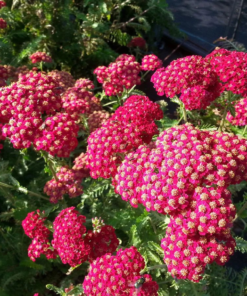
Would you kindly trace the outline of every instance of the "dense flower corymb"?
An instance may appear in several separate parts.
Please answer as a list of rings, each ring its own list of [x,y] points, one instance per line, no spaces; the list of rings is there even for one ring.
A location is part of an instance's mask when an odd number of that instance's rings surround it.
[[[103,84],[103,88],[105,92],[108,96],[116,95],[123,92],[124,88],[129,89],[135,85],[140,84],[141,80],[139,76],[140,70],[141,72],[141,67],[139,63],[135,60],[135,56],[124,54],[119,56],[116,60],[107,67],[101,66],[94,70],[94,74],[96,74],[98,82]]]
[[[55,259],[57,255],[57,252],[51,248],[51,245],[48,238],[49,238],[50,232],[46,226],[44,224],[44,220],[45,222],[46,218],[41,216],[40,210],[37,210],[37,211],[29,213],[26,218],[22,221],[22,226],[26,235],[32,238],[32,242],[29,246],[28,251],[28,255],[32,261],[35,261],[37,257],[38,259],[43,253],[47,258],[48,259]]]
[[[115,233],[115,229],[111,226],[109,225],[106,225],[102,226],[99,232],[94,232],[90,230],[88,231],[86,236],[85,239],[85,243],[87,243],[90,247],[90,252],[88,256],[88,261],[91,262],[99,257],[103,256],[107,253],[111,253],[115,252],[119,244],[119,241]]]
[[[91,248],[84,242],[83,236],[86,232],[86,227],[83,225],[86,221],[86,217],[82,215],[73,207],[70,208],[67,208],[61,211],[59,215],[56,218],[53,224],[54,230],[52,244],[57,251],[61,259],[64,264],[68,264],[73,267],[86,261]]]
[[[46,151],[51,155],[61,157],[69,157],[71,152],[78,146],[77,134],[79,130],[79,126],[75,122],[73,118],[67,113],[57,113],[55,116],[46,118],[44,125],[44,129],[42,129],[42,136],[35,140],[34,144],[37,150],[42,150]]]
[[[32,63],[37,63],[42,62],[51,63],[52,61],[51,57],[44,52],[36,52],[30,56],[30,58]]]
[[[56,203],[60,200],[62,199],[64,194],[68,194],[70,198],[73,198],[78,196],[82,194],[83,190],[81,184],[82,179],[85,177],[85,173],[80,171],[81,170],[76,170],[70,169],[66,167],[61,167],[57,174],[56,175],[56,179],[53,179],[47,182],[44,188],[44,192],[49,196],[50,196],[50,202],[52,203]]]
[[[71,74],[69,72],[63,71],[54,70],[50,72],[49,71],[48,76],[50,76],[59,84],[59,88],[60,86],[63,92],[64,91],[70,87],[72,87],[74,85],[75,81]]]
[[[152,54],[151,55],[147,55],[143,57],[141,66],[142,70],[148,71],[152,70],[153,71],[161,67],[162,67],[162,62],[156,55]]]
[[[231,91],[235,94],[238,94],[246,98],[247,94],[247,53],[243,52],[231,51],[221,48],[216,48],[213,52],[209,54],[206,58],[211,64],[213,69],[219,77],[223,85],[223,90]]]
[[[181,94],[180,99],[184,104],[187,110],[200,109],[204,109],[221,94],[221,85],[218,81],[217,76],[209,62],[209,61],[199,56],[189,56],[174,61],[167,67],[158,69],[153,75],[151,79],[158,94],[159,95],[165,95],[168,97],[172,98],[176,95]]]
[[[90,270],[83,283],[84,293],[88,296],[112,296],[110,295],[121,296],[133,295],[140,296],[157,296],[158,287],[157,283],[153,281],[150,275],[144,275],[145,281],[138,292],[134,286],[136,281],[141,278],[140,272],[145,266],[144,260],[135,247],[132,247],[124,250],[120,249],[115,256],[108,254],[96,259],[90,266]]]
[[[88,147],[87,151],[88,159],[88,166],[90,169],[90,173],[93,178],[101,177],[106,178],[112,177],[116,174],[117,166],[121,164],[124,156],[129,152],[135,149],[139,146],[145,143],[150,143],[152,136],[158,133],[158,129],[154,121],[163,118],[163,113],[158,104],[151,102],[146,96],[131,96],[126,101],[123,106],[118,108],[114,114],[98,129],[92,133],[88,138]]]

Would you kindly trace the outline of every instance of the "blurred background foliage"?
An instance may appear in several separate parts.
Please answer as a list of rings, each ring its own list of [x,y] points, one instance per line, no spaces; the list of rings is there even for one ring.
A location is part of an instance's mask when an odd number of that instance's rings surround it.
[[[164,29],[168,29],[171,34],[179,34],[179,31],[173,21],[173,17],[167,6],[166,0],[87,0],[83,1],[79,0],[6,0],[7,6],[0,10],[0,16],[7,21],[8,27],[4,30],[0,30],[0,59],[3,64],[8,64],[14,66],[27,65],[29,55],[37,51],[42,51],[48,53],[52,58],[54,62],[51,67],[61,70],[68,70],[76,77],[80,77],[90,72],[99,65],[107,64],[115,59],[118,51],[121,46],[126,46],[133,36],[146,36],[151,47],[155,39],[159,39]]]

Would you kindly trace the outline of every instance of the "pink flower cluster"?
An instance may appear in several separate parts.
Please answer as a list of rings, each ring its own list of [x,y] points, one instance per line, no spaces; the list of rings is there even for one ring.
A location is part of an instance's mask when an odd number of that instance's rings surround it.
[[[142,70],[149,71],[153,71],[161,67],[163,63],[162,62],[156,55],[152,54],[150,55],[146,55],[143,57],[141,66]]]
[[[238,94],[244,97],[247,97],[247,74],[246,70],[247,66],[247,53],[243,52],[231,51],[224,49],[217,48],[210,54],[206,58],[211,64],[213,69],[219,77],[223,85],[223,90],[230,91],[234,93],[234,94]]]
[[[88,256],[88,261],[91,262],[107,253],[113,253],[117,248],[119,244],[119,241],[115,233],[115,229],[111,226],[109,225],[105,225],[99,228],[101,229],[97,231],[96,232],[91,230],[88,231],[86,236],[85,237],[85,243],[89,245],[90,247],[90,252]]]
[[[226,188],[232,184],[237,184],[247,179],[247,141],[232,134],[205,131],[201,131],[190,124],[169,128],[161,133],[154,144],[150,146],[142,146],[127,155],[118,169],[113,181],[116,192],[122,196],[123,200],[130,201],[132,206],[137,207],[139,203],[144,205],[148,211],[156,211],[162,214],[170,214],[172,226],[176,227],[177,235],[187,244],[186,240],[192,240],[195,245],[203,236],[209,240],[213,237],[218,240],[234,245],[234,241],[229,234],[235,214],[235,208],[231,200],[231,194]],[[186,265],[182,266],[178,256],[176,264],[169,260],[168,271],[173,270],[173,275],[179,278],[188,278],[194,281],[199,281],[207,263],[199,261],[198,262],[202,267],[200,272],[187,272],[180,273],[181,268],[186,269]],[[235,248],[230,248],[227,256],[226,249],[217,255],[218,260],[225,263]],[[166,241],[171,240],[168,232],[164,242],[165,258],[171,259],[174,254],[166,249]],[[174,245],[178,241],[174,239]],[[212,259],[208,263],[213,263]]]
[[[37,257],[38,259],[43,253],[47,258],[48,259],[55,259],[57,255],[57,252],[51,248],[51,246],[49,242],[49,238],[50,232],[46,227],[44,224],[45,218],[41,216],[40,210],[37,210],[37,211],[29,213],[26,218],[22,221],[22,226],[26,235],[31,238],[32,238],[32,242],[28,249],[28,255],[32,261],[35,261]]]
[[[7,26],[7,22],[2,18],[0,18],[0,29],[5,29]]]
[[[109,296],[113,295],[120,296],[134,295],[143,296],[158,296],[158,284],[152,280],[151,275],[144,275],[145,281],[138,291],[134,286],[135,282],[142,277],[139,272],[145,267],[144,259],[134,246],[124,250],[120,249],[115,256],[108,254],[96,259],[90,266],[89,272],[84,281],[83,284],[84,293],[88,296]]]
[[[70,198],[73,198],[78,196],[82,194],[83,190],[81,184],[84,174],[77,170],[70,169],[66,167],[61,167],[59,171],[56,174],[56,179],[52,179],[46,183],[45,188],[44,186],[44,191],[49,197],[50,195],[50,202],[52,203],[56,203],[60,200],[62,199],[64,194],[68,194]]]
[[[87,115],[96,111],[102,110],[102,108],[100,104],[100,101],[95,97],[94,97],[92,92],[86,88],[77,87],[73,86],[75,87],[68,88],[66,92],[64,93],[62,97],[63,107],[67,113],[71,114],[73,116],[77,116],[81,114],[87,114]]]
[[[110,113],[107,112],[103,110],[101,111],[95,111],[89,115],[88,120],[88,124],[89,132],[91,133],[103,125],[110,117]]]
[[[228,111],[227,118],[227,119],[231,124],[239,126],[243,126],[247,125],[247,98],[243,98],[237,102],[234,107],[235,107],[235,117],[233,117]]]
[[[88,90],[92,90],[94,89],[94,85],[92,81],[86,78],[81,78],[77,80],[76,81],[74,86],[78,88],[82,88]]]
[[[6,3],[4,1],[0,1],[0,9],[6,6]]]
[[[116,60],[107,67],[103,66],[98,67],[94,70],[94,74],[96,74],[98,82],[103,84],[103,88],[106,94],[106,95],[110,96],[119,94],[123,92],[124,88],[129,89],[136,85],[140,84],[141,80],[139,76],[140,70],[141,72],[141,67],[139,63],[135,60],[135,56],[124,54],[119,56]]]
[[[51,76],[59,85],[59,86],[62,90],[63,91],[67,90],[68,88],[73,86],[75,82],[74,78],[72,76],[69,72],[63,71],[54,70],[50,72],[49,71],[48,76]]]
[[[54,230],[52,243],[53,247],[57,250],[63,264],[68,264],[73,267],[87,260],[88,255],[90,251],[89,246],[85,244],[83,236],[86,232],[86,227],[83,225],[86,221],[86,216],[80,215],[78,211],[76,211],[74,207],[70,207],[72,208],[67,208],[61,211],[59,215],[55,219],[53,225]]]
[[[176,95],[180,94],[180,100],[184,103],[186,110],[203,109],[207,109],[205,108],[221,94],[221,85],[218,81],[216,72],[213,71],[213,68],[209,61],[199,56],[189,56],[174,61],[167,67],[158,69],[153,75],[151,79],[158,94],[161,96],[165,94],[168,97],[172,98]]]
[[[87,151],[88,159],[87,159],[90,172],[92,178],[99,178],[97,177],[108,178],[113,176],[116,174],[117,166],[121,164],[125,154],[135,149],[143,143],[149,143],[151,140],[153,135],[158,133],[158,129],[154,122],[155,118],[157,120],[162,119],[163,115],[159,105],[150,101],[148,97],[135,95],[128,98],[122,107],[118,108],[113,116],[108,119],[102,126],[91,134],[88,138],[88,144]]]
[[[146,47],[146,41],[141,37],[134,37],[127,45],[127,47],[137,47],[142,49]]]
[[[33,53],[30,57],[32,63],[39,63],[41,62],[52,63],[52,61],[51,57],[44,52],[37,52]]]
[[[42,73],[31,72],[20,76],[18,82],[14,83],[10,86],[5,88],[0,91],[0,114],[1,121],[6,123],[3,128],[3,135],[8,136],[16,149],[27,148],[33,144],[37,151],[41,149],[48,152],[54,156],[65,157],[69,157],[70,152],[74,150],[78,144],[77,139],[77,135],[79,128],[75,121],[68,113],[57,113],[62,107],[60,94],[61,90],[59,86],[53,78]],[[44,118],[45,113],[47,115],[55,115],[51,117]]]
[[[52,244],[54,248],[58,251],[59,256],[64,264],[68,263],[69,265],[73,267],[86,261],[90,261],[90,262],[98,257],[110,252],[114,252],[118,246],[119,242],[116,236],[114,228],[110,226],[106,225],[102,227],[100,232],[96,234],[91,231],[87,231],[86,227],[83,225],[86,221],[86,217],[82,215],[73,207],[62,210],[53,223],[54,229]]]
[[[37,150],[42,150],[46,151],[51,155],[61,157],[69,157],[71,152],[76,148],[78,144],[77,135],[79,130],[79,126],[75,122],[73,118],[67,113],[57,113],[55,116],[46,118],[44,122],[45,127],[42,132],[42,136],[35,140],[34,144]]]
[[[164,250],[165,255],[164,260],[168,267],[169,272],[175,277],[179,279],[188,279],[195,282],[199,282],[205,269],[206,265],[215,262],[220,265],[225,265],[229,258],[234,252],[235,246],[236,245],[234,240],[231,236],[227,239],[225,236],[215,235],[198,236],[189,237],[185,235],[171,223],[170,223],[166,231],[167,232],[166,236],[162,241],[161,245]]]
[[[74,163],[73,170],[80,172],[80,173],[82,176],[82,178],[85,178],[90,176],[90,172],[88,168],[87,167],[87,155],[85,153],[81,153],[78,157],[75,158]]]

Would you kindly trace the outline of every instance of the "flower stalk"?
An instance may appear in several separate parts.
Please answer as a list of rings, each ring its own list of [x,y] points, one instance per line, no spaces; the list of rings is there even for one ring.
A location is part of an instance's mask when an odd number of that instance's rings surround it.
[[[29,190],[26,190],[27,194],[34,196],[35,196],[42,199],[50,201],[48,200],[50,199],[37,193],[33,192]],[[0,182],[0,186],[5,188],[14,189],[20,191],[18,187],[13,186],[2,182]]]

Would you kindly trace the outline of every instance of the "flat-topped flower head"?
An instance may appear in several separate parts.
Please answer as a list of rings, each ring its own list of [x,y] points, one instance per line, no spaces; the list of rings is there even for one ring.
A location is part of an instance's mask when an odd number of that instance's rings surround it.
[[[106,178],[112,177],[116,174],[117,168],[121,163],[126,153],[134,150],[139,146],[145,143],[149,144],[153,136],[159,132],[154,120],[163,118],[163,114],[158,104],[151,102],[146,96],[131,96],[126,101],[123,106],[118,108],[116,112],[98,129],[91,133],[88,139],[88,146],[87,150],[88,160],[88,166],[90,169],[90,173],[93,178],[101,177]]]
[[[61,88],[62,92],[66,90],[70,87],[73,87],[75,83],[75,81],[73,77],[69,72],[63,71],[54,70],[50,72],[48,72],[48,76],[50,76],[58,83],[60,88]]]
[[[52,117],[47,117],[44,123],[44,128],[42,128],[42,136],[35,140],[34,145],[37,150],[42,150],[47,151],[50,155],[54,156],[63,157],[69,157],[71,152],[78,146],[77,134],[79,130],[79,126],[75,122],[73,118],[67,113],[58,113]]]
[[[244,97],[247,97],[247,73],[246,69],[247,67],[247,53],[243,52],[234,51],[230,51],[225,49],[220,49],[216,48],[213,52],[209,54],[206,58],[211,64],[213,69],[217,74],[223,86],[223,90],[230,91],[234,93],[234,94],[238,94]]]
[[[46,183],[45,188],[44,186],[44,191],[49,197],[50,195],[50,202],[52,203],[56,203],[60,200],[62,199],[64,194],[68,194],[70,198],[73,198],[78,196],[82,194],[83,193],[83,189],[81,185],[82,180],[85,176],[84,172],[80,170],[69,169],[68,167],[61,167],[59,171],[56,174],[56,179],[52,179]]]
[[[207,264],[211,264],[215,262],[220,265],[225,265],[225,264],[233,253],[236,245],[235,240],[229,235],[228,237],[219,235],[212,236],[210,235],[202,236],[196,235],[198,236],[189,237],[178,229],[171,223],[167,226],[166,237],[161,242],[161,246],[164,251],[164,260],[172,276],[178,279],[187,279],[195,282],[199,282],[205,270]]]
[[[156,55],[152,54],[150,55],[146,55],[143,57],[141,66],[142,70],[149,71],[153,71],[161,67],[163,63],[162,62]]]
[[[32,63],[39,63],[41,62],[52,63],[52,58],[44,52],[36,52],[34,53],[30,56],[30,58]]]
[[[124,54],[119,56],[116,60],[107,67],[103,66],[98,67],[94,70],[94,74],[96,74],[98,82],[103,83],[103,88],[105,92],[108,96],[116,95],[122,93],[124,89],[129,89],[136,85],[140,84],[141,80],[139,74],[141,70],[141,65],[136,61],[134,56]]]
[[[105,296],[118,295],[125,296],[129,295],[148,296],[157,296],[158,288],[157,282],[152,281],[151,275],[145,275],[141,276],[140,271],[145,267],[144,259],[134,246],[124,250],[120,249],[115,256],[108,254],[98,258],[91,263],[88,274],[85,278],[83,284],[84,293],[88,296],[105,295]],[[145,281],[138,289],[133,285],[142,277],[144,277]]]
[[[157,92],[161,96],[165,94],[168,97],[172,98],[176,95],[181,94],[180,100],[184,103],[187,110],[200,109],[204,109],[221,94],[221,85],[218,81],[217,75],[214,71],[208,60],[198,56],[190,56],[173,61],[167,68],[159,68],[153,75],[151,79]]]
[[[86,227],[83,225],[86,221],[86,217],[80,214],[74,207],[63,209],[60,213],[56,218],[53,224],[54,231],[53,236],[52,245],[59,255],[63,263],[64,264],[68,264],[73,267],[86,261],[90,250],[89,246],[85,244],[83,236],[86,232]]]

